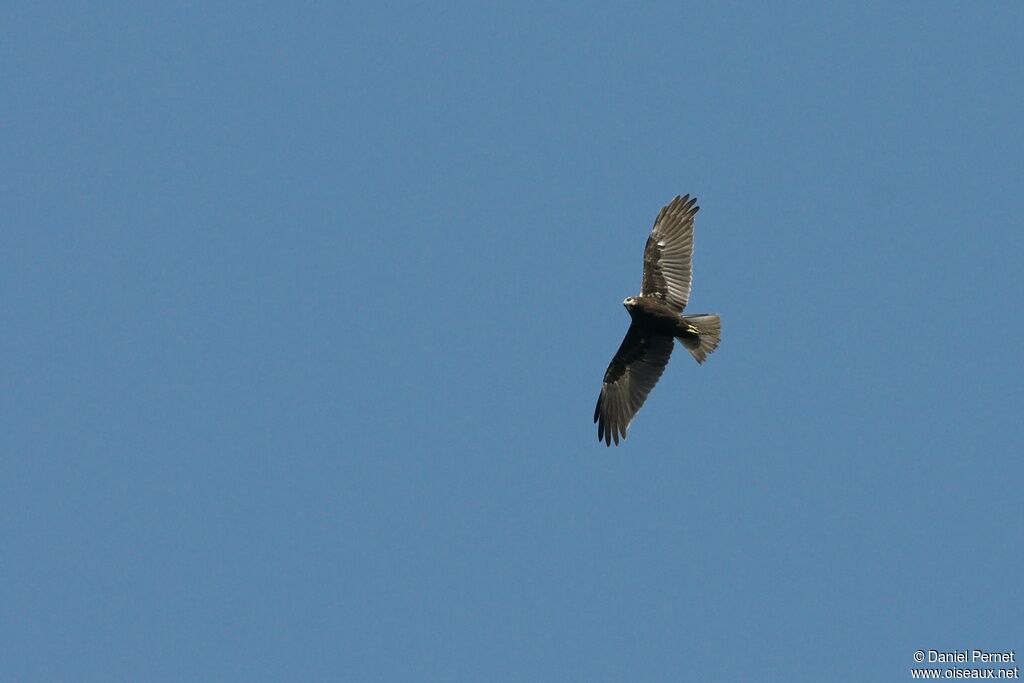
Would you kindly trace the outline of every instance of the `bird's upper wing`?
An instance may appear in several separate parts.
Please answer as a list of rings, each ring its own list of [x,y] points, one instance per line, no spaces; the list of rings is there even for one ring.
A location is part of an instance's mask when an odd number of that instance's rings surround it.
[[[612,439],[618,445],[620,438],[624,439],[630,423],[661,376],[673,350],[673,337],[648,335],[635,324],[631,324],[621,345],[607,368],[595,411],[594,420],[598,425],[598,438],[610,446]]]
[[[656,296],[663,300],[666,304],[680,312],[686,307],[691,287],[691,263],[693,247],[693,232],[694,218],[699,208],[696,204],[696,199],[687,195],[682,197],[677,196],[661,210],[657,217],[645,247],[643,276],[641,290],[642,296]]]

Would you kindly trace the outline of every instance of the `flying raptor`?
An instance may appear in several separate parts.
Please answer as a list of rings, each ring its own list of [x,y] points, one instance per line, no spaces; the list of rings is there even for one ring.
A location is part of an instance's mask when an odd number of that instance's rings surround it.
[[[676,338],[700,364],[715,350],[720,340],[721,324],[719,314],[681,315],[690,296],[694,218],[699,208],[694,197],[677,195],[658,215],[645,247],[643,275],[640,294],[628,297],[622,302],[631,317],[631,323],[618,350],[607,368],[593,418],[598,427],[598,440],[610,445],[626,438],[628,427],[667,366]]]

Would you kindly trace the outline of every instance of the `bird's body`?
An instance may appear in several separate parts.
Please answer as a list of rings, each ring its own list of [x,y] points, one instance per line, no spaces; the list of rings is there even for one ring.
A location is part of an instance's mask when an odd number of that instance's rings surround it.
[[[677,312],[655,297],[640,297],[630,297],[636,301],[635,305],[626,306],[633,322],[639,324],[650,333],[671,336],[691,335],[688,329],[682,324],[683,320]]]
[[[674,340],[678,339],[701,364],[720,342],[720,317],[716,314],[681,316],[690,292],[694,217],[698,210],[695,199],[688,196],[676,198],[660,211],[645,248],[643,281],[640,295],[625,298],[623,303],[631,317],[631,323],[623,341],[607,369],[593,419],[598,425],[598,438],[608,445],[625,438],[630,423],[663,372],[673,349]]]

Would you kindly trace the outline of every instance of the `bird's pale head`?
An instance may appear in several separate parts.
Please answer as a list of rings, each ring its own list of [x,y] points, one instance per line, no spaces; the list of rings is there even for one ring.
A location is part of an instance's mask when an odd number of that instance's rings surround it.
[[[627,309],[631,309],[635,307],[638,302],[637,297],[633,296],[629,296],[624,299],[623,304]]]

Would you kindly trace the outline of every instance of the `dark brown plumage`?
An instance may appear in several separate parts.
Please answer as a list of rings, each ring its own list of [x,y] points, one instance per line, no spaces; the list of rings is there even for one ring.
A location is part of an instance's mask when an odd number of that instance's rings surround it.
[[[701,364],[720,342],[720,317],[716,314],[680,316],[688,302],[691,285],[694,217],[699,209],[695,199],[687,196],[674,198],[658,215],[645,247],[643,276],[640,295],[626,298],[623,303],[631,317],[631,324],[621,345],[607,368],[593,419],[598,425],[598,439],[609,445],[625,438],[630,423],[661,376],[673,350],[674,339],[678,339]]]

